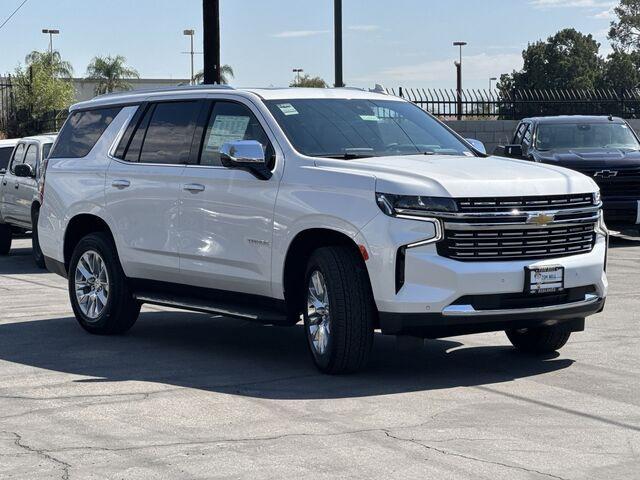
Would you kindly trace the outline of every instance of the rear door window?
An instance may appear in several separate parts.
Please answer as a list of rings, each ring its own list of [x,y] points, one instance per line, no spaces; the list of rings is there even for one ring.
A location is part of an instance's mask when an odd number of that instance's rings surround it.
[[[145,117],[134,135],[125,159],[136,156],[133,150],[139,142],[141,146],[138,161],[142,163],[171,164],[188,163],[192,141],[198,117],[202,103],[198,101],[159,102],[154,106],[148,120],[148,125],[145,130]]]
[[[0,170],[6,170],[7,167],[11,158],[11,154],[13,153],[14,147],[12,146],[10,147],[1,147],[0,150]]]
[[[114,107],[110,108],[104,108],[75,112],[71,114],[61,130],[55,149],[51,153],[50,158],[81,158],[86,156],[90,152],[106,129],[121,110],[121,107]]]

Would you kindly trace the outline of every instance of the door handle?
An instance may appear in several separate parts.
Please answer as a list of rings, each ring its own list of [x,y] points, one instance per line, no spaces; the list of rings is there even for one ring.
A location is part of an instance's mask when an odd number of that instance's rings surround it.
[[[130,186],[130,181],[126,180],[114,180],[112,183],[112,187],[114,187],[120,189],[126,188]]]
[[[17,189],[19,189],[19,183],[17,182],[14,183],[14,188]]]
[[[196,193],[201,192],[205,190],[205,186],[201,184],[197,184],[196,183],[192,184],[188,184],[184,185],[183,189],[192,193]]]

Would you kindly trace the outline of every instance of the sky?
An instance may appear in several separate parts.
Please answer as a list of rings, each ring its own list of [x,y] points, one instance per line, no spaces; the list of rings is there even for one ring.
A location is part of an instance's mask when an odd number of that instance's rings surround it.
[[[602,44],[601,53],[606,54],[612,50],[606,37],[615,1],[590,0],[343,0],[344,79],[348,86],[373,87],[376,82],[388,87],[455,88],[454,61],[459,54],[452,41],[465,41],[469,44],[463,51],[464,83],[467,88],[488,88],[489,79],[522,67],[522,51],[528,43],[545,38],[568,26],[592,34]],[[0,31],[0,74],[13,71],[30,51],[48,49],[48,36],[41,33],[42,28],[58,28],[62,33],[54,38],[54,46],[73,66],[77,77],[85,76],[87,63],[96,55],[122,54],[143,78],[189,78],[190,56],[183,53],[189,49],[189,39],[182,34],[184,29],[195,28],[196,50],[202,51],[202,0],[27,0],[26,4]],[[221,63],[231,64],[236,74],[232,84],[238,86],[287,86],[293,78],[292,68],[302,68],[310,75],[323,77],[330,84],[333,80],[333,0],[221,0]],[[23,0],[0,0],[0,24],[8,17]],[[202,55],[196,55],[196,69],[202,69]]]

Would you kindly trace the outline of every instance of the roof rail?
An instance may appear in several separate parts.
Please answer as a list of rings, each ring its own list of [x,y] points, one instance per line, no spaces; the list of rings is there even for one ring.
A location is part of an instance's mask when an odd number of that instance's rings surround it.
[[[212,89],[231,90],[235,90],[234,88],[228,85],[218,84],[201,84],[199,85],[182,85],[162,87],[146,89],[140,89],[102,94],[95,97],[101,99],[130,94],[145,94],[169,92],[179,91],[206,90]]]

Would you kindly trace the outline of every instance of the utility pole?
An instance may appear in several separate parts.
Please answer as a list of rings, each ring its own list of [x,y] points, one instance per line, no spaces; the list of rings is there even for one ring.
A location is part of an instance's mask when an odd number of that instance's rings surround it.
[[[301,68],[295,68],[291,71],[296,74],[296,83],[299,87],[300,83],[300,74],[305,71]]]
[[[459,47],[459,61],[455,63],[456,67],[457,79],[457,120],[461,120],[463,112],[462,103],[462,98],[463,94],[462,89],[462,47],[467,45],[467,42],[459,41],[453,42],[453,46]]]
[[[195,29],[187,29],[183,31],[184,36],[190,36],[190,51],[191,69],[190,84],[193,85],[195,84],[194,69],[194,39]]]
[[[220,25],[219,0],[203,0],[203,31],[204,73],[204,84],[221,84],[220,46]]]
[[[334,0],[334,20],[335,56],[335,79],[334,86],[337,88],[344,87],[343,76],[342,27],[342,0]]]

